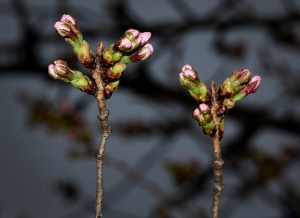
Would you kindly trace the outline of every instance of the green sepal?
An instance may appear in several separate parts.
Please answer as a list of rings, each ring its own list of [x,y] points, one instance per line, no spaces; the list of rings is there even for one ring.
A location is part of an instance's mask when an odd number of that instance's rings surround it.
[[[89,84],[85,76],[83,74],[82,76],[75,79],[71,81],[71,84],[75,87],[80,89],[88,85]]]

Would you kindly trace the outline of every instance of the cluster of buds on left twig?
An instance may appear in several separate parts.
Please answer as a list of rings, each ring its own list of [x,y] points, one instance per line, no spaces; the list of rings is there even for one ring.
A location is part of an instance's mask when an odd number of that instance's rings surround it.
[[[96,87],[93,82],[90,78],[79,71],[74,70],[70,68],[66,62],[61,60],[57,60],[53,62],[55,63],[48,66],[48,73],[50,77],[61,80],[65,82],[69,82],[75,87],[81,90],[82,91],[92,95],[96,92]]]
[[[217,96],[213,96],[217,100],[218,106],[216,111],[216,115],[219,119],[218,132],[218,137],[221,139],[224,131],[224,115],[234,106],[236,101],[240,100],[250,94],[256,92],[259,87],[261,79],[260,76],[256,76],[252,77],[250,71],[246,69],[241,70],[237,70],[232,73],[231,77],[226,79],[221,85],[219,89],[215,94]],[[212,104],[212,93],[210,93],[204,84],[200,80],[196,71],[189,65],[184,65],[179,75],[179,79],[181,84],[187,87],[192,97],[199,103],[199,107],[194,111],[193,116],[198,122],[199,125],[205,134],[212,136],[214,136],[217,131],[216,123],[213,119],[213,115],[211,111]]]
[[[141,33],[137,30],[133,29],[128,29],[125,33],[123,37],[118,40],[115,44],[111,44],[107,49],[103,51],[101,59],[103,64],[106,68],[105,72],[102,76],[102,80],[107,84],[105,88],[105,95],[107,99],[111,96],[112,92],[116,90],[119,84],[119,81],[123,73],[126,68],[126,64],[131,63],[138,61],[142,61],[148,59],[152,55],[154,50],[151,44],[147,44],[147,42],[151,36],[151,32],[145,32]]]
[[[65,42],[66,41],[72,45],[74,52],[77,56],[80,61],[86,68],[91,69],[94,67],[95,63],[95,58],[93,53],[90,48],[89,44],[84,40],[82,34],[79,29],[77,25],[76,21],[72,16],[68,15],[63,15],[60,21],[56,22],[54,26],[57,32],[61,37],[65,38]]]
[[[71,15],[63,15],[59,22],[55,23],[54,27],[59,35],[72,45],[74,51],[78,58],[85,67],[91,70],[94,70],[97,64],[103,69],[104,69],[101,75],[102,81],[104,83],[105,89],[103,94],[107,100],[118,87],[120,78],[126,68],[126,64],[135,62],[140,60],[142,61],[148,59],[154,52],[152,45],[147,43],[151,36],[151,32],[145,32],[141,33],[137,30],[129,29],[125,32],[124,36],[115,43],[111,45],[105,50],[102,41],[97,48],[96,58],[90,48],[89,44],[83,40],[83,37],[76,23],[76,21]],[[92,80],[87,76],[78,71],[73,70],[69,68],[67,63],[58,59],[48,67],[48,72],[51,77],[55,79],[59,79],[65,82],[71,82],[72,85],[89,94],[94,94],[97,90]]]

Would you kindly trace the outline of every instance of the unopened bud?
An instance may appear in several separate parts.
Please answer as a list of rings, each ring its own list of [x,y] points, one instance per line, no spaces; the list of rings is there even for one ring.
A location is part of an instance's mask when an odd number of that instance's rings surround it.
[[[126,38],[127,38],[131,41],[135,40],[138,36],[140,33],[138,30],[133,29],[129,29],[127,30],[126,30],[125,34]]]
[[[248,94],[255,93],[258,89],[260,85],[261,77],[259,76],[255,76],[251,78],[247,86],[247,92]]]
[[[48,66],[48,73],[52,78],[61,80],[65,82],[69,82],[75,78],[76,74],[70,70],[69,66],[68,66],[67,62],[61,60],[57,60],[53,62],[55,63]]]
[[[48,73],[51,78],[56,79],[60,79],[60,78],[55,72],[55,65],[54,64],[50,64],[48,67]]]
[[[59,35],[64,38],[65,38],[65,40],[73,46],[77,44],[80,44],[82,40],[82,36],[80,32],[74,32],[71,26],[64,22],[56,22],[54,26],[54,27]]]
[[[96,92],[96,87],[93,82],[90,78],[82,74],[80,71],[72,70],[65,61],[60,60],[56,60],[54,64],[50,64],[48,67],[48,73],[50,77],[61,80],[65,82],[71,82],[71,83],[74,87],[78,88],[82,91],[92,95]]]
[[[131,56],[124,56],[121,58],[121,62],[126,63],[124,64],[136,62],[137,61],[142,60],[142,61],[147,59],[153,54],[154,50],[151,44],[146,44],[136,53]]]
[[[132,48],[132,43],[129,39],[124,37],[124,38],[119,39],[115,45],[114,45],[113,49],[116,51],[126,51]]]
[[[189,92],[193,98],[197,100],[198,103],[208,103],[210,100],[210,94],[205,84],[200,82],[197,72],[189,65],[184,65],[179,76],[180,84],[187,87]]]
[[[68,37],[72,36],[72,32],[70,26],[63,22],[56,22],[54,26],[54,27],[59,35],[62,37]]]
[[[233,72],[231,78],[230,76],[231,84],[235,87],[237,87],[241,85],[242,84],[247,83],[250,79],[251,78],[251,74],[249,70],[247,69],[243,69],[241,70],[237,70]]]
[[[250,79],[251,75],[250,71],[248,69],[245,69],[241,70],[236,70],[232,73],[231,77],[226,79],[221,85],[218,91],[218,97],[220,101],[221,101],[226,98],[228,99],[231,98],[243,89]]]
[[[153,54],[154,50],[152,45],[151,44],[148,44],[144,45],[140,51],[139,50],[138,54],[140,58],[140,60],[144,61],[145,60],[147,59]]]
[[[142,32],[144,33],[140,33],[138,37],[142,38],[141,39],[140,45],[139,46],[141,47],[145,45],[151,37],[151,32]]]
[[[196,119],[197,120],[200,127],[203,131],[204,133],[208,135],[212,135],[215,131],[216,126],[213,120],[213,118],[211,114],[209,106],[205,104],[200,104],[198,108],[194,110],[193,115],[194,119]]]
[[[103,53],[103,60],[106,65],[111,65],[113,63],[112,58],[112,52],[108,49],[106,49]]]
[[[96,87],[91,79],[87,76],[84,75],[80,77],[75,79],[72,81],[71,82],[74,87],[79,88],[82,92],[86,92],[87,94],[94,95],[96,91]]]
[[[107,68],[103,76],[103,80],[110,83],[111,82],[121,79],[120,78],[126,68],[126,64],[125,64],[121,62],[117,62],[113,67]]]
[[[104,90],[104,95],[105,99],[109,99],[114,91],[118,88],[119,84],[119,80],[114,82],[113,82],[107,85]]]
[[[240,100],[244,98],[248,95],[252,93],[255,93],[258,89],[260,85],[261,77],[259,76],[253,76],[255,77],[251,78],[247,85],[246,85],[244,89],[239,92],[234,96],[233,97],[232,99],[235,101],[236,101]]]
[[[60,21],[67,23],[71,23],[72,25],[76,25],[76,20],[70,15],[65,14],[62,16]]]
[[[93,69],[95,66],[95,57],[91,49],[90,48],[89,44],[84,40],[83,40],[80,46],[74,46],[74,52],[77,56],[80,61],[85,67],[89,69]]]
[[[114,53],[113,53],[112,57],[112,61],[115,62],[119,61],[122,57],[122,53],[120,52],[116,52]]]

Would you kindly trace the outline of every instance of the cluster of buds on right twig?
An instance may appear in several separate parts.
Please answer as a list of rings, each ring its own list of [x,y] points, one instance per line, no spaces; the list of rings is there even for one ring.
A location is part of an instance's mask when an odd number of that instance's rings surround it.
[[[102,63],[106,68],[106,70],[102,76],[102,80],[107,84],[105,88],[105,97],[109,98],[119,85],[119,81],[126,67],[126,64],[131,63],[138,61],[142,61],[148,59],[152,55],[154,50],[151,44],[147,44],[147,42],[151,36],[151,32],[145,32],[141,33],[137,30],[132,29],[128,29],[125,33],[123,37],[118,40],[115,44],[111,44],[107,49],[102,52]]]
[[[216,115],[220,118],[220,122],[218,126],[218,137],[221,139],[224,131],[224,121],[223,116],[227,113],[229,109],[233,108],[236,101],[240,100],[250,94],[256,92],[259,87],[261,78],[258,76],[251,77],[250,71],[246,69],[241,70],[237,70],[232,73],[231,77],[226,79],[221,85],[215,96],[219,105],[216,111]],[[199,125],[205,134],[212,136],[216,133],[216,124],[214,120],[211,112],[212,102],[212,95],[207,88],[204,83],[201,82],[196,71],[189,65],[184,65],[179,75],[180,83],[188,88],[188,90],[193,98],[199,103],[199,107],[193,112],[193,117],[197,120]]]

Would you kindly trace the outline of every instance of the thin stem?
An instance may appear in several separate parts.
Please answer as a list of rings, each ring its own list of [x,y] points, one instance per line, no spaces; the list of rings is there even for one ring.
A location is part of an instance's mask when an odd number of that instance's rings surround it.
[[[109,112],[106,107],[106,100],[104,97],[104,84],[101,78],[101,74],[103,73],[105,69],[101,67],[101,60],[98,59],[96,63],[96,67],[95,68],[92,72],[92,76],[96,84],[97,88],[97,93],[96,91],[95,98],[97,99],[99,112],[98,118],[101,124],[102,131],[102,135],[101,139],[100,144],[95,154],[96,158],[97,185],[96,192],[95,218],[102,218],[102,202],[104,194],[103,181],[103,159],[105,144],[111,132],[111,128],[109,125],[108,119],[109,115]]]
[[[212,81],[211,86],[211,100],[212,104],[211,113],[213,117],[213,119],[216,125],[216,133],[212,136],[211,137],[213,143],[214,153],[214,162],[213,166],[214,172],[214,180],[213,199],[213,204],[211,209],[212,215],[213,218],[218,218],[219,216],[219,207],[221,194],[224,187],[223,183],[222,182],[222,170],[224,163],[223,159],[222,159],[220,143],[219,134],[219,129],[221,118],[217,116],[217,111],[220,106],[218,100],[217,102],[217,97],[216,86],[214,81]]]

